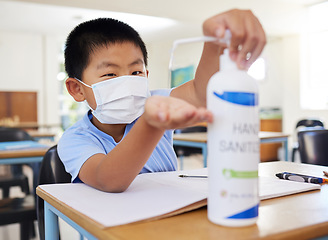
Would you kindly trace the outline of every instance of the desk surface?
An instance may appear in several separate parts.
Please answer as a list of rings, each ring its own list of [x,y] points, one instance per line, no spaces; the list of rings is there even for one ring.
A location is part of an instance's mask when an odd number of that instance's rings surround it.
[[[0,151],[0,162],[1,160],[2,159],[13,158],[32,157],[39,157],[44,156],[44,155],[47,151],[49,148],[48,146],[47,148],[33,149],[16,150],[12,150]]]
[[[5,124],[1,124],[0,126],[7,127],[11,127],[20,128],[29,129],[46,128],[60,127],[60,124],[40,124],[36,122],[18,122],[20,123]]]
[[[174,140],[188,141],[203,142],[207,142],[207,133],[205,132],[199,132],[195,133],[182,133],[174,134],[173,137]],[[279,132],[267,132],[261,131],[259,134],[260,139],[268,139],[281,138],[285,138],[290,137],[288,136],[290,135]]]
[[[52,132],[47,131],[33,130],[29,130],[27,131],[30,136],[33,137],[39,138],[42,137],[54,137],[56,134]]]
[[[320,190],[287,196],[261,201],[259,212],[259,219],[256,225],[240,228],[231,228],[219,226],[212,223],[207,219],[207,211],[206,207],[172,217],[162,219],[153,221],[143,222],[109,228],[104,228],[99,224],[84,216],[75,210],[62,203],[57,201],[45,192],[37,192],[41,197],[85,229],[100,239],[189,239],[223,239],[265,239],[269,238],[282,239],[307,239],[321,236],[328,235],[328,184],[324,184]],[[259,172],[260,176],[270,176],[277,172],[286,171],[302,173],[308,175],[323,176],[322,170],[328,171],[328,167],[310,165],[287,162],[260,163]]]

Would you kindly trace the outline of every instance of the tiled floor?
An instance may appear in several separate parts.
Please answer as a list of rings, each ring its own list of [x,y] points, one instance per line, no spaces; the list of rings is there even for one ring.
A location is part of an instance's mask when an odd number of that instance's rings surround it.
[[[18,240],[20,239],[19,234],[19,224],[11,224],[11,225],[0,227],[0,240]],[[61,239],[64,240],[76,240],[80,239],[79,234],[66,223],[65,222],[60,220],[59,224],[60,224]],[[183,169],[187,169],[202,168],[203,166],[203,158],[201,154],[196,154],[198,155],[193,155],[188,157],[184,157],[183,162]],[[13,196],[23,196],[23,194],[20,190],[19,187],[11,189],[10,195]],[[32,172],[27,166],[25,169],[24,167],[24,171],[29,177],[31,180]],[[38,230],[37,223],[36,221],[35,223],[35,228],[37,232]],[[38,233],[38,231],[36,238],[33,239],[35,240],[39,240]],[[180,164],[178,160],[178,162],[180,168]],[[1,195],[2,197],[2,192]]]

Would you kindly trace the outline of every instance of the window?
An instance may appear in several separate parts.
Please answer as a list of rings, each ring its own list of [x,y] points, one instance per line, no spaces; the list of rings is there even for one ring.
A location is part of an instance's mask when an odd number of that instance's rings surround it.
[[[266,76],[266,63],[264,59],[265,58],[260,57],[254,62],[248,70],[248,74],[254,78],[255,79],[259,81],[261,81],[265,80]]]
[[[60,81],[59,97],[60,105],[60,109],[61,123],[63,130],[65,130],[72,125],[77,121],[82,118],[85,113],[87,112],[88,108],[86,104],[82,102],[76,102],[73,98],[67,91],[65,84],[65,80],[67,79],[67,75],[65,71],[64,62],[64,47],[62,47],[60,54],[59,61],[60,67],[60,71],[57,75],[57,80]]]
[[[304,31],[301,37],[301,67],[300,65],[301,72],[300,74],[301,78],[300,88],[301,104],[302,109],[319,110],[328,109],[328,76],[327,67],[328,63],[327,59],[328,51],[328,18],[327,14],[328,8],[328,3],[324,3],[315,5],[309,8],[306,14],[306,19],[307,25],[304,25]]]

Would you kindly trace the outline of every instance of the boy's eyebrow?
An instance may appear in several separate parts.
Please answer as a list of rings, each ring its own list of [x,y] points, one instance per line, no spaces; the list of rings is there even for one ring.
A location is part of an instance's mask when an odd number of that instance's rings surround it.
[[[137,65],[142,64],[144,64],[144,61],[143,60],[139,58],[139,59],[136,60],[129,64],[129,66]]]
[[[101,63],[97,65],[97,69],[99,69],[113,66],[114,67],[118,67],[118,65],[107,61],[105,61],[101,62]]]
[[[101,62],[101,63],[97,65],[97,69],[99,69],[109,67],[118,67],[118,65],[107,61],[105,61]],[[143,60],[139,58],[139,59],[136,60],[129,64],[130,67],[134,65],[144,64],[144,61]]]

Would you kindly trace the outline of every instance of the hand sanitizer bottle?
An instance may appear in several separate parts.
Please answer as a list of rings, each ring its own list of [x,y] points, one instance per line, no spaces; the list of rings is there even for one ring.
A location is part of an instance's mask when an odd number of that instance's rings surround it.
[[[258,188],[259,138],[258,89],[256,81],[247,74],[246,71],[239,70],[234,62],[230,59],[228,49],[224,49],[224,53],[220,58],[220,71],[214,74],[209,81],[207,88],[207,108],[214,114],[214,122],[208,125],[208,164],[209,184],[208,207],[208,219],[214,223],[226,226],[237,227],[250,225],[256,223],[258,216],[259,201]]]

